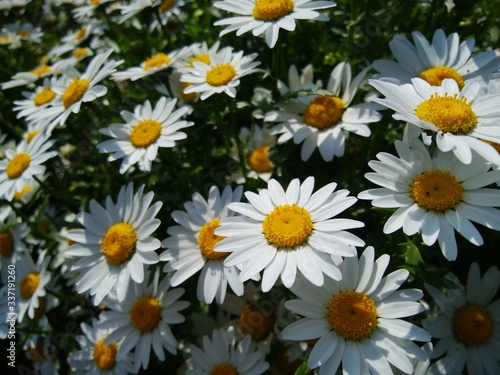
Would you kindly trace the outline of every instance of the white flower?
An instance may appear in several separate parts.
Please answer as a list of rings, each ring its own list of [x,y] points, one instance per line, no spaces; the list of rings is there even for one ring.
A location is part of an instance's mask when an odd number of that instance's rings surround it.
[[[159,147],[175,147],[175,141],[185,139],[188,135],[178,130],[194,125],[191,121],[180,120],[190,110],[186,105],[175,111],[174,110],[177,100],[160,97],[153,110],[150,102],[146,100],[143,105],[136,106],[133,113],[128,111],[122,111],[121,115],[126,122],[125,124],[117,123],[112,124],[107,128],[101,129],[100,132],[113,138],[97,145],[98,150],[103,153],[112,152],[107,160],[112,161],[123,158],[120,168],[120,173],[124,173],[133,165],[138,163],[141,170],[150,172],[152,162],[157,156]]]
[[[372,206],[388,208],[397,208],[384,225],[383,231],[387,234],[402,228],[404,233],[410,236],[420,231],[424,243],[429,247],[437,241],[444,256],[449,260],[455,260],[457,256],[457,246],[454,232],[455,230],[476,246],[483,245],[483,240],[480,233],[471,222],[476,222],[492,229],[500,230],[500,211],[494,207],[500,206],[500,190],[484,188],[500,179],[500,171],[489,171],[490,165],[477,156],[473,158],[470,164],[463,164],[450,152],[439,152],[432,158],[427,149],[419,139],[414,139],[409,146],[401,141],[396,141],[395,146],[399,157],[383,152],[377,154],[378,161],[369,161],[369,165],[375,172],[366,173],[365,178],[382,187],[364,191],[359,194],[358,198],[372,200]]]
[[[288,326],[282,331],[283,338],[289,340],[302,340],[319,339],[315,344],[308,358],[307,365],[312,369],[319,367],[319,375],[334,375],[342,362],[343,374],[392,374],[391,364],[407,374],[413,373],[412,359],[426,361],[426,353],[412,341],[430,341],[430,335],[422,329],[406,321],[401,319],[422,312],[425,308],[417,301],[424,295],[419,289],[409,289],[397,290],[407,279],[409,272],[403,268],[382,277],[389,263],[390,258],[386,253],[374,261],[374,247],[367,247],[360,257],[345,258],[339,265],[342,271],[342,280],[336,281],[326,278],[323,287],[319,288],[300,278],[291,290],[300,298],[287,301],[284,307],[305,317]]]
[[[500,273],[495,266],[490,267],[482,277],[477,263],[471,263],[465,289],[456,278],[450,276],[459,286],[450,288],[444,293],[430,285],[425,285],[437,306],[438,310],[422,323],[434,338],[438,339],[432,355],[433,359],[441,357],[452,361],[453,367],[449,374],[461,374],[466,366],[468,374],[487,374],[492,375],[500,373],[500,353],[498,349],[500,345],[500,299],[493,300],[497,294],[500,283]]]
[[[378,80],[369,80],[370,84],[383,94],[386,98],[374,98],[373,100],[395,111],[394,118],[398,120],[404,121],[434,133],[438,148],[442,151],[452,151],[463,163],[467,164],[471,162],[473,150],[486,159],[494,163],[500,163],[500,157],[498,153],[493,147],[486,144],[481,139],[493,142],[500,143],[500,108],[497,104],[500,99],[500,94],[485,95],[481,93],[479,83],[466,83],[461,91],[454,79],[445,79],[441,86],[433,86],[419,78],[413,78],[410,84],[395,84]]]
[[[34,91],[30,92],[23,92],[22,95],[26,98],[23,100],[18,100],[14,101],[15,106],[13,107],[13,111],[18,111],[17,118],[23,118],[38,112],[53,104],[54,101],[60,100],[60,97],[52,89],[53,86],[57,84],[57,81],[66,80],[66,76],[45,78],[42,85],[36,87]],[[31,117],[33,119],[37,118]]]
[[[223,263],[229,266],[236,265],[241,269],[240,280],[245,281],[253,277],[264,269],[261,288],[265,292],[270,290],[280,276],[285,287],[291,287],[296,278],[297,270],[314,284],[320,286],[324,283],[323,273],[337,280],[342,276],[330,256],[342,256],[351,257],[356,255],[356,246],[364,246],[364,241],[345,230],[364,226],[364,223],[350,219],[332,218],[354,204],[357,199],[353,197],[348,197],[349,191],[344,189],[334,192],[337,183],[330,183],[313,194],[314,178],[309,176],[301,185],[298,179],[291,180],[286,192],[275,179],[268,180],[268,189],[261,189],[258,194],[246,191],[245,195],[250,203],[230,203],[227,208],[245,216],[235,216],[222,220],[214,234],[227,237],[214,246],[216,251],[232,252]]]
[[[313,81],[313,64],[308,64],[301,72],[300,77],[295,65],[290,65],[288,73],[288,85],[282,81],[278,79],[277,82],[277,88],[281,95],[282,96],[292,93],[303,91],[307,91],[321,88],[322,84],[321,80],[317,80],[315,84]]]
[[[240,185],[233,191],[230,186],[226,186],[220,195],[218,187],[212,186],[209,191],[207,202],[199,193],[193,194],[193,200],[184,204],[186,211],[174,211],[171,216],[179,225],[169,227],[167,231],[170,236],[162,242],[162,246],[168,249],[160,255],[160,260],[169,262],[163,268],[163,272],[175,272],[171,281],[171,286],[177,286],[201,270],[198,280],[197,297],[209,304],[213,302],[214,298],[220,303],[224,301],[228,284],[237,295],[241,295],[243,291],[243,283],[238,279],[239,271],[235,266],[225,266],[223,262],[228,254],[214,252],[214,245],[223,238],[214,234],[214,230],[218,228],[220,220],[233,215],[227,208],[228,203],[240,201],[243,189]]]
[[[280,134],[277,143],[282,144],[293,138],[294,143],[298,144],[303,142],[301,157],[303,161],[308,160],[317,147],[325,161],[331,161],[335,156],[340,157],[344,155],[345,145],[345,138],[344,131],[366,137],[370,136],[371,132],[367,124],[379,121],[382,116],[376,111],[381,107],[374,103],[363,103],[350,105],[357,91],[369,68],[364,69],[351,81],[351,68],[349,63],[342,62],[333,69],[326,90],[323,95],[309,95],[304,98],[291,99],[282,109],[266,114],[265,120],[280,123],[270,129],[270,134]]]
[[[107,346],[113,342],[121,342],[116,359],[119,361],[126,357],[129,352],[135,348],[133,356],[136,371],[142,368],[147,369],[152,349],[160,361],[165,361],[164,348],[172,354],[176,354],[177,341],[170,329],[170,325],[183,323],[186,319],[178,312],[188,307],[190,303],[186,301],[178,301],[184,292],[183,288],[170,289],[170,277],[165,277],[159,284],[159,272],[156,272],[150,284],[133,284],[126,296],[125,300],[121,302],[106,300],[106,304],[112,310],[103,312],[101,316],[101,328],[113,330],[104,342]]]
[[[214,22],[214,26],[228,26],[220,32],[220,37],[235,30],[237,37],[251,30],[254,36],[258,36],[265,32],[266,43],[271,49],[276,45],[280,28],[290,31],[294,31],[296,26],[295,19],[306,19],[320,21],[328,21],[329,17],[318,12],[318,10],[334,7],[336,3],[332,1],[292,0],[224,0],[217,1],[212,5],[223,10],[239,15]]]
[[[236,96],[236,88],[240,83],[240,78],[246,75],[256,72],[254,68],[261,63],[253,60],[257,57],[256,53],[247,56],[243,56],[243,51],[233,53],[231,47],[226,47],[219,51],[209,51],[209,63],[205,63],[200,61],[194,61],[192,68],[186,68],[180,78],[180,82],[186,82],[190,84],[184,90],[184,94],[197,93],[201,93],[201,100],[204,100],[214,94],[223,92],[233,98]]]
[[[144,282],[144,265],[158,263],[159,259],[155,251],[162,245],[159,240],[150,236],[160,226],[160,220],[155,218],[162,205],[161,201],[151,205],[154,195],[152,191],[143,196],[144,185],[140,186],[137,192],[133,195],[133,183],[121,188],[118,195],[117,204],[113,203],[111,197],[107,196],[105,208],[94,200],[90,200],[90,213],[80,212],[76,218],[85,229],[75,229],[68,232],[67,237],[75,242],[66,252],[67,256],[80,258],[72,265],[71,270],[80,272],[75,282],[77,291],[81,293],[89,291],[94,298],[94,304],[98,305],[109,292],[115,291],[119,302],[124,301],[126,297],[130,279],[134,281],[133,285]]]
[[[211,339],[207,336],[203,336],[203,350],[193,345],[190,346],[191,358],[193,363],[194,369],[188,369],[186,373],[188,375],[230,374],[247,375],[256,375],[263,374],[269,367],[268,363],[260,359],[261,354],[257,351],[250,349],[251,337],[247,336],[237,344],[234,337],[234,333],[230,330],[218,329],[213,329]]]
[[[21,255],[28,251],[26,245],[23,241],[30,232],[26,223],[18,223],[14,224],[15,217],[11,216],[6,218],[6,222],[0,222],[0,226],[9,225],[8,229],[0,233],[0,260],[1,278],[2,284],[6,284],[8,279],[9,271],[11,267],[15,267],[17,263],[21,258]]]

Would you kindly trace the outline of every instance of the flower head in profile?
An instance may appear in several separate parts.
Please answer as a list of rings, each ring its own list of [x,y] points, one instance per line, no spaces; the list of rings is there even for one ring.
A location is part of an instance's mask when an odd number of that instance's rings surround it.
[[[135,284],[144,282],[144,271],[145,265],[158,263],[159,259],[155,251],[162,245],[159,240],[150,236],[160,226],[160,220],[155,218],[162,205],[161,201],[151,205],[154,194],[150,192],[143,195],[144,185],[140,186],[134,195],[133,190],[133,184],[130,183],[120,189],[116,205],[108,195],[105,208],[94,200],[90,200],[90,213],[80,212],[77,218],[83,229],[74,229],[68,232],[67,237],[74,242],[66,252],[67,257],[78,257],[77,261],[72,264],[71,270],[80,272],[75,281],[76,288],[79,293],[89,292],[94,298],[94,304],[98,305],[111,291],[115,292],[119,302],[125,300],[131,279]]]
[[[309,340],[318,339],[309,356],[307,364],[310,369],[319,368],[319,375],[335,374],[341,365],[344,374],[393,374],[392,365],[406,374],[414,373],[412,360],[425,361],[427,357],[424,351],[412,341],[429,341],[431,335],[419,327],[402,319],[424,311],[424,306],[417,301],[424,295],[419,289],[398,289],[406,280],[409,274],[408,270],[400,269],[383,277],[390,260],[389,255],[385,254],[376,259],[373,247],[367,247],[360,257],[345,258],[339,265],[342,272],[342,278],[339,282],[326,277],[323,287],[319,288],[301,277],[291,290],[300,298],[285,302],[285,308],[305,317],[286,327],[282,332],[283,338],[287,340]]]
[[[298,271],[314,284],[319,286],[323,284],[325,274],[337,280],[342,276],[330,256],[344,256],[348,257],[356,255],[356,246],[364,246],[364,241],[346,230],[365,226],[362,222],[350,219],[332,218],[354,204],[358,199],[348,196],[349,191],[344,189],[333,192],[338,184],[330,183],[313,194],[314,178],[309,176],[301,185],[298,179],[292,180],[286,190],[274,179],[269,180],[267,189],[261,189],[258,194],[246,191],[245,196],[250,203],[232,203],[228,205],[229,209],[242,215],[221,220],[220,227],[216,229],[215,234],[227,237],[215,245],[215,251],[231,252],[224,262],[228,266],[236,265],[241,269],[240,280],[245,281],[264,271],[261,286],[264,292],[269,291],[280,277],[285,287],[291,287],[295,280]]]
[[[96,146],[100,152],[112,152],[108,159],[112,161],[123,158],[120,168],[120,173],[124,173],[133,165],[138,163],[141,170],[150,172],[152,163],[157,156],[158,148],[165,147],[175,147],[175,142],[188,137],[181,129],[194,125],[191,121],[182,120],[183,116],[190,110],[186,105],[174,111],[177,100],[161,97],[153,109],[150,102],[146,100],[143,105],[136,106],[133,113],[128,111],[122,111],[121,114],[126,124],[115,123],[106,128],[100,130],[101,133],[114,138],[100,143]]]
[[[233,98],[236,96],[236,88],[240,83],[240,78],[257,71],[253,69],[261,63],[253,60],[257,57],[256,53],[245,56],[243,51],[233,53],[232,47],[226,47],[216,52],[209,51],[208,58],[208,62],[194,61],[193,66],[184,70],[180,78],[180,82],[185,82],[190,84],[182,91],[186,94],[197,93],[201,94],[200,99],[204,100],[214,94],[223,92]]]
[[[278,144],[282,144],[291,139],[297,144],[302,143],[301,157],[303,161],[307,161],[317,147],[325,161],[331,161],[335,156],[340,157],[344,155],[346,134],[351,133],[366,137],[370,136],[371,132],[367,124],[379,121],[382,116],[376,111],[381,107],[374,103],[351,104],[357,91],[369,68],[365,69],[352,79],[350,63],[342,62],[333,69],[326,89],[323,95],[309,95],[304,98],[295,98],[288,101],[283,107],[276,111],[272,111],[266,114],[265,120],[279,123],[270,129],[271,134],[279,135]]]
[[[468,374],[500,374],[500,354],[497,349],[500,345],[500,299],[494,299],[497,294],[500,283],[500,273],[495,266],[490,267],[481,278],[481,272],[477,263],[472,263],[468,273],[467,282],[464,287],[454,275],[448,275],[448,285],[456,284],[444,292],[431,285],[425,285],[436,305],[436,309],[431,310],[430,317],[423,321],[424,326],[437,342],[431,357],[451,361],[452,368],[449,373],[458,374],[463,372],[465,367]]]
[[[490,171],[490,165],[476,155],[469,164],[464,164],[457,159],[452,152],[440,152],[432,156],[422,142],[415,138],[409,145],[401,141],[396,141],[395,146],[399,157],[383,152],[377,154],[378,160],[369,162],[369,166],[375,171],[365,174],[365,178],[382,187],[364,191],[359,194],[358,198],[371,200],[374,207],[394,208],[398,209],[389,217],[383,228],[384,234],[392,233],[401,228],[405,234],[411,236],[420,231],[424,243],[429,247],[437,241],[444,256],[451,261],[456,259],[458,250],[455,235],[455,230],[477,247],[483,244],[482,236],[471,222],[475,222],[495,230],[500,230],[500,211],[495,207],[500,205],[500,190],[486,187],[500,179],[500,171]]]
[[[332,1],[294,0],[247,0],[243,1],[235,0],[223,0],[214,2],[214,6],[220,9],[237,14],[236,16],[220,20],[214,23],[215,26],[228,26],[220,32],[220,36],[234,31],[239,36],[251,30],[254,36],[258,36],[265,32],[266,43],[270,48],[274,47],[278,39],[280,28],[289,31],[294,31],[296,26],[295,19],[306,19],[318,21],[328,21],[329,17],[317,11],[333,7],[337,4]]]

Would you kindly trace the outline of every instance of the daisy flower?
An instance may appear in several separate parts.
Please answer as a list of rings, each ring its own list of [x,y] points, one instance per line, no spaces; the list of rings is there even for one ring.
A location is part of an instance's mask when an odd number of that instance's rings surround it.
[[[500,109],[496,104],[500,99],[500,94],[481,94],[479,83],[466,83],[461,91],[454,79],[445,79],[441,86],[433,86],[419,78],[413,78],[411,84],[400,85],[378,80],[369,80],[370,84],[387,98],[374,98],[373,100],[395,111],[393,118],[397,120],[404,121],[417,126],[423,130],[435,133],[437,147],[444,152],[452,150],[456,157],[465,164],[469,164],[472,159],[472,150],[476,151],[479,155],[493,163],[500,164],[500,156],[496,150],[481,140],[482,139],[500,144]]]
[[[79,350],[73,351],[68,359],[68,362],[77,375],[91,374],[98,375],[118,375],[136,373],[132,361],[132,354],[128,354],[119,360],[117,360],[117,353],[122,343],[120,342],[113,342],[106,344],[105,341],[112,330],[99,327],[99,321],[94,318],[91,323],[91,326],[85,323],[80,324],[83,335],[76,336],[76,340],[79,346]]]
[[[255,350],[250,349],[251,336],[247,336],[237,344],[232,330],[218,329],[214,329],[211,338],[207,336],[203,337],[202,349],[193,345],[190,346],[191,357],[194,368],[187,370],[186,375],[193,375],[226,374],[251,375],[257,375],[265,373],[269,367],[268,363],[260,359],[261,353]]]
[[[175,17],[179,17],[183,14],[181,9],[186,3],[192,0],[162,0],[156,2],[155,5],[158,5],[157,11],[158,13],[158,17],[152,20],[149,27],[150,32],[159,29],[166,24]]]
[[[235,266],[224,266],[224,260],[229,254],[214,251],[214,246],[223,238],[214,234],[214,230],[219,227],[220,220],[234,215],[226,208],[230,202],[240,202],[243,188],[239,186],[233,190],[230,186],[226,186],[221,195],[217,186],[212,186],[208,192],[208,202],[198,193],[193,194],[193,200],[185,203],[184,206],[186,211],[174,211],[171,216],[179,225],[169,227],[167,231],[170,236],[162,242],[162,246],[168,249],[160,255],[160,260],[169,262],[163,268],[163,272],[175,272],[171,280],[171,285],[175,287],[188,279],[201,270],[198,280],[197,297],[209,304],[213,302],[214,298],[220,303],[224,301],[228,284],[235,293],[239,295],[243,294],[243,283],[238,279],[239,271]]]
[[[145,9],[160,5],[163,0],[132,0],[125,4],[121,3],[117,5],[116,10],[120,12],[121,16],[118,18],[117,23],[120,24],[131,18],[139,13]],[[166,3],[171,3],[173,0],[165,0]]]
[[[288,73],[288,85],[284,82],[278,79],[277,82],[277,88],[281,95],[284,96],[291,93],[295,93],[301,91],[308,91],[321,88],[322,84],[321,80],[317,80],[316,82],[313,82],[313,64],[309,64],[302,70],[300,76],[295,65],[290,65]]]
[[[16,49],[22,42],[41,43],[41,39],[44,34],[41,28],[33,26],[31,23],[25,22],[20,24],[16,23],[12,23],[8,24],[2,28],[2,32],[9,36],[11,40],[11,46]]]
[[[9,272],[9,266],[11,265],[15,266],[20,259],[20,257],[23,253],[28,252],[27,247],[23,240],[27,237],[30,232],[26,223],[17,223],[15,217],[11,216],[6,219],[5,223],[0,223],[0,227],[7,226],[9,227],[7,229],[0,233],[0,268],[1,280],[3,284],[7,283]],[[8,224],[16,222],[15,224],[9,226]]]
[[[418,77],[426,81],[433,86],[440,86],[445,78],[455,80],[461,90],[466,80],[477,79],[488,82],[489,75],[500,67],[500,52],[496,50],[486,51],[472,55],[475,43],[475,39],[469,39],[460,43],[460,39],[457,33],[446,35],[442,29],[436,29],[431,43],[418,31],[412,32],[413,44],[403,36],[399,35],[395,36],[389,45],[396,61],[383,60],[376,60],[372,65],[380,74],[377,78],[388,80],[398,83],[410,83],[411,79]]]
[[[236,265],[241,269],[240,280],[245,281],[264,270],[261,287],[263,292],[269,292],[281,274],[281,280],[287,288],[291,287],[296,278],[297,270],[318,287],[323,284],[325,274],[337,280],[342,276],[330,256],[342,256],[351,257],[356,255],[356,246],[363,246],[364,242],[356,236],[345,230],[349,229],[363,227],[364,223],[352,219],[332,218],[354,204],[358,200],[353,197],[348,197],[349,191],[344,189],[333,192],[338,184],[330,183],[313,194],[314,177],[308,177],[301,185],[298,179],[291,180],[286,192],[274,178],[268,181],[268,189],[261,189],[258,194],[246,191],[245,196],[250,203],[230,203],[227,208],[242,215],[230,217],[221,221],[220,227],[215,230],[216,235],[227,237],[215,245],[215,251],[232,252],[223,263],[228,266]]]
[[[20,72],[11,77],[11,80],[0,84],[0,88],[3,90],[16,87],[23,86],[27,86],[33,88],[36,81],[42,78],[52,75],[58,69],[55,65],[50,66],[46,64],[41,64],[31,70],[24,72]]]
[[[388,234],[402,228],[404,233],[410,236],[420,231],[424,243],[429,247],[437,241],[444,256],[452,262],[457,256],[457,247],[454,231],[458,232],[473,244],[479,246],[483,244],[483,240],[479,232],[470,221],[475,222],[495,230],[500,230],[500,211],[494,207],[500,206],[500,190],[485,187],[497,181],[500,177],[500,171],[490,171],[490,164],[477,157],[473,158],[470,164],[463,164],[450,152],[439,152],[432,158],[427,149],[418,138],[408,145],[401,141],[396,141],[395,146],[399,157],[383,152],[377,154],[378,161],[369,161],[369,165],[375,172],[365,173],[365,178],[381,187],[364,191],[359,194],[358,198],[371,200],[374,207],[397,208],[384,225],[383,232]]]
[[[294,143],[298,144],[302,142],[301,157],[303,161],[308,160],[317,147],[325,161],[332,161],[335,156],[340,157],[344,155],[345,147],[345,137],[344,132],[350,132],[365,137],[370,136],[371,132],[367,124],[379,121],[382,116],[376,111],[380,107],[373,103],[363,103],[350,105],[369,68],[364,69],[351,81],[351,68],[349,63],[342,62],[333,69],[324,95],[310,95],[305,98],[291,99],[282,110],[269,112],[265,117],[266,121],[280,122],[270,129],[270,134],[279,134],[278,144],[282,144],[293,138]]]
[[[46,135],[39,135],[30,142],[20,142],[17,146],[15,150],[5,150],[6,158],[0,161],[0,198],[6,199],[10,201],[13,199],[16,191],[21,191],[27,183],[35,177],[40,179],[44,175],[46,167],[41,164],[58,154],[54,151],[46,151],[52,146],[54,142],[49,140]]]
[[[9,10],[15,7],[23,7],[27,5],[28,3],[32,1],[33,0],[2,0],[2,2],[0,4],[0,10]]]
[[[412,341],[429,341],[431,337],[426,331],[402,319],[424,311],[424,306],[417,301],[424,295],[419,289],[398,289],[406,280],[409,274],[408,270],[400,269],[382,277],[391,259],[386,253],[374,261],[375,251],[370,245],[359,257],[346,258],[339,265],[342,271],[342,280],[338,281],[327,278],[321,289],[300,278],[291,290],[300,298],[285,302],[285,307],[305,317],[287,326],[281,333],[286,340],[307,340],[318,339],[309,356],[307,366],[313,369],[319,367],[319,375],[336,373],[341,363],[344,374],[392,374],[391,364],[406,374],[411,374],[414,368],[411,360],[426,361],[426,353]]]
[[[175,147],[175,141],[185,139],[188,135],[178,130],[194,125],[191,121],[179,120],[189,111],[189,107],[184,106],[174,112],[177,100],[160,97],[153,110],[150,102],[146,100],[143,105],[135,106],[134,113],[122,110],[121,115],[126,122],[125,124],[115,123],[104,129],[100,129],[101,133],[114,138],[100,143],[96,146],[101,153],[112,152],[107,160],[112,161],[123,158],[120,168],[120,173],[124,173],[133,165],[138,163],[141,170],[150,172],[152,162],[157,157],[158,147]]]
[[[280,28],[289,31],[294,31],[296,26],[295,19],[306,19],[320,21],[328,21],[329,17],[318,12],[318,10],[334,7],[336,3],[332,1],[292,0],[224,0],[216,1],[213,5],[220,9],[239,15],[214,22],[214,26],[228,26],[220,32],[220,36],[236,31],[237,37],[251,30],[254,36],[258,36],[265,32],[266,43],[270,48],[274,47],[277,41]]]
[[[160,361],[165,361],[164,347],[170,354],[177,354],[177,341],[171,331],[170,325],[182,323],[186,320],[179,312],[189,306],[190,302],[178,300],[184,292],[183,288],[170,289],[170,277],[166,277],[159,283],[159,272],[156,272],[150,284],[134,284],[131,288],[124,301],[120,303],[116,301],[107,300],[106,304],[112,310],[103,312],[100,327],[113,330],[105,340],[104,344],[108,345],[114,342],[122,342],[117,352],[116,360],[121,361],[131,350],[135,348],[133,355],[134,366],[137,371],[141,368],[147,369],[152,349]]]
[[[13,111],[18,112],[17,118],[23,118],[38,112],[50,106],[61,98],[51,89],[59,81],[67,79],[63,76],[57,77],[53,77],[45,78],[42,85],[36,87],[34,91],[30,92],[21,92],[25,99],[14,101],[15,106],[13,107]]]
[[[233,53],[232,47],[226,47],[221,50],[216,52],[209,51],[209,63],[205,63],[201,61],[195,61],[192,67],[187,69],[180,77],[180,81],[190,83],[188,87],[184,89],[184,94],[197,93],[201,93],[201,100],[204,100],[214,94],[223,92],[233,98],[236,96],[236,88],[240,83],[240,78],[246,75],[256,72],[254,68],[261,63],[257,61],[253,61],[257,56],[256,52],[247,56],[243,56],[243,51]]]
[[[491,375],[500,373],[500,353],[498,349],[500,345],[500,299],[493,300],[497,294],[500,283],[500,273],[495,266],[490,267],[482,277],[478,263],[472,263],[469,269],[467,281],[465,288],[457,279],[458,287],[452,288],[443,293],[431,285],[425,285],[437,306],[437,311],[423,322],[424,326],[437,341],[432,357],[437,358],[452,359],[453,369],[448,373],[461,374],[466,366],[468,374],[487,374]]]
[[[105,208],[94,200],[90,200],[90,214],[82,212],[76,217],[84,229],[75,229],[68,232],[67,237],[75,242],[66,252],[67,256],[80,258],[72,265],[71,270],[80,272],[75,282],[78,293],[89,291],[94,298],[94,304],[99,305],[105,296],[111,291],[115,291],[119,302],[125,301],[131,278],[134,283],[142,283],[144,279],[144,265],[159,263],[159,258],[155,251],[162,245],[159,240],[150,236],[160,226],[160,220],[155,218],[162,205],[161,201],[151,205],[154,193],[150,192],[143,196],[144,184],[139,188],[137,192],[133,195],[133,183],[121,187],[118,195],[117,204],[113,203],[111,197],[107,196]]]

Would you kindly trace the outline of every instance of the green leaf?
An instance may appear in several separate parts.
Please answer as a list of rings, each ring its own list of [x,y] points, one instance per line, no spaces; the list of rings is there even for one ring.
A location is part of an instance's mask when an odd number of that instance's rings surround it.
[[[294,375],[309,375],[311,374],[311,370],[308,367],[306,363],[307,362],[303,362],[296,370]]]

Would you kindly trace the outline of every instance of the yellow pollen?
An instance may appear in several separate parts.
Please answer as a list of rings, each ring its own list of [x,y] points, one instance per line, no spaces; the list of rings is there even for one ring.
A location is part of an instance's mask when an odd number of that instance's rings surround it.
[[[220,86],[225,85],[231,81],[236,75],[236,71],[232,65],[228,63],[220,64],[217,65],[207,72],[206,76],[206,80],[209,85],[214,86]]]
[[[270,161],[269,156],[269,146],[263,146],[254,149],[248,153],[247,158],[247,163],[252,169],[258,173],[264,173],[272,171],[273,167]]]
[[[184,91],[186,88],[192,85],[192,83],[186,82],[180,82],[180,84],[181,96],[184,102],[188,102],[193,101],[196,99],[197,95],[197,93],[195,92],[187,94]]]
[[[35,69],[29,71],[29,73],[35,74],[36,75],[40,77],[44,74],[47,73],[51,72],[52,69],[47,65],[44,64]]]
[[[214,232],[219,226],[220,224],[220,219],[213,219],[203,225],[198,234],[198,245],[202,254],[210,260],[220,260],[225,258],[230,254],[226,252],[218,252],[214,251],[214,246],[223,239],[226,237],[215,235]]]
[[[40,106],[50,102],[56,97],[56,93],[50,88],[49,87],[45,87],[33,97],[34,104],[37,106]]]
[[[37,273],[30,273],[27,275],[21,280],[20,285],[20,294],[23,299],[28,299],[32,297],[38,286],[40,281],[40,275]]]
[[[129,223],[121,222],[110,227],[105,234],[101,242],[101,249],[108,262],[116,266],[120,266],[132,257],[136,249],[137,235],[133,227]]]
[[[243,333],[251,336],[253,341],[258,342],[267,337],[272,330],[276,319],[274,312],[264,308],[259,309],[249,304],[247,304],[240,315],[240,326]]]
[[[90,82],[86,79],[79,79],[75,78],[72,83],[68,86],[62,95],[62,101],[66,109],[76,102],[82,98],[87,90]]]
[[[484,307],[471,304],[470,305],[466,305],[458,310],[455,314],[453,321],[453,328],[457,340],[469,346],[478,346],[484,344],[489,340],[493,333],[494,323],[491,315]]]
[[[144,68],[142,68],[146,71],[153,68],[159,68],[164,65],[169,63],[172,59],[165,54],[163,53],[159,53],[157,54],[152,56],[146,59],[144,63]]]
[[[129,137],[131,142],[134,147],[139,148],[144,148],[156,142],[160,136],[162,128],[161,124],[157,121],[152,119],[145,120],[141,120],[138,124],[134,126],[131,132]]]
[[[13,252],[14,248],[14,239],[12,234],[9,230],[4,232],[0,233],[0,255],[7,258],[11,256]]]
[[[73,38],[74,41],[77,41],[81,39],[85,36],[86,32],[86,30],[83,26],[82,28],[80,28]]]
[[[32,187],[28,185],[26,185],[19,191],[15,191],[14,195],[14,199],[18,200],[20,199],[26,194],[32,190]]]
[[[160,13],[164,13],[171,9],[175,4],[177,2],[174,0],[163,0],[162,4],[159,7],[159,9]]]
[[[341,119],[346,107],[343,101],[339,97],[319,96],[312,99],[310,103],[303,113],[303,118],[306,124],[321,130],[326,129],[338,123]]]
[[[420,119],[432,123],[442,132],[450,132],[454,134],[467,134],[474,128],[477,123],[477,117],[471,107],[471,102],[467,103],[466,97],[457,98],[457,94],[450,96],[446,95],[440,96],[433,94],[430,98],[424,101],[417,106],[415,115]]]
[[[344,291],[334,296],[329,304],[329,310],[328,319],[333,329],[340,335],[346,339],[351,340],[362,340],[370,336],[376,330],[378,314],[374,301],[363,293],[351,291]]]
[[[192,67],[194,64],[194,62],[200,62],[204,63],[208,65],[210,64],[210,58],[208,53],[203,53],[205,54],[201,54],[194,57],[189,60],[189,65]]]
[[[38,130],[34,130],[36,131],[29,132],[26,137],[26,141],[28,145],[31,141],[32,141],[35,136],[41,133],[42,132]]]
[[[23,37],[30,37],[31,35],[29,31],[23,29],[16,31],[16,35]]]
[[[214,366],[210,371],[208,375],[239,375],[239,374],[236,368],[232,365],[228,363],[222,363]]]
[[[143,333],[149,332],[153,330],[157,327],[159,322],[161,318],[161,307],[159,303],[156,299],[152,297],[148,297],[144,296],[139,298],[134,304],[130,312],[131,321],[133,326],[138,330]]]
[[[461,201],[463,194],[463,187],[449,171],[437,170],[425,171],[415,177],[411,185],[410,192],[411,196],[419,206],[427,209],[433,211],[443,212],[456,206]]]
[[[252,13],[253,17],[257,20],[266,21],[268,22],[275,21],[285,16],[290,13],[294,10],[294,0],[256,0]]]
[[[295,204],[287,205],[276,206],[273,211],[267,215],[263,222],[263,232],[268,242],[275,245],[280,249],[290,249],[301,245],[307,241],[313,230],[313,223],[309,212],[303,208]]]
[[[104,345],[105,338],[101,338],[94,346],[93,359],[95,364],[100,370],[104,371],[112,369],[115,365],[116,361],[117,347],[116,342],[109,345]]]
[[[426,81],[433,86],[441,86],[444,79],[450,78],[455,80],[458,85],[460,90],[464,87],[464,80],[458,72],[452,68],[444,66],[436,66],[431,68],[430,68],[421,72],[418,77]]]
[[[14,179],[20,177],[23,173],[30,165],[31,159],[30,155],[26,153],[19,153],[12,158],[6,168],[5,171],[7,175],[10,179]]]
[[[89,0],[89,4],[91,5],[95,5],[96,6],[100,4],[100,0]]]
[[[73,53],[73,57],[77,59],[80,58],[85,57],[88,53],[88,49],[86,48],[76,48]]]

